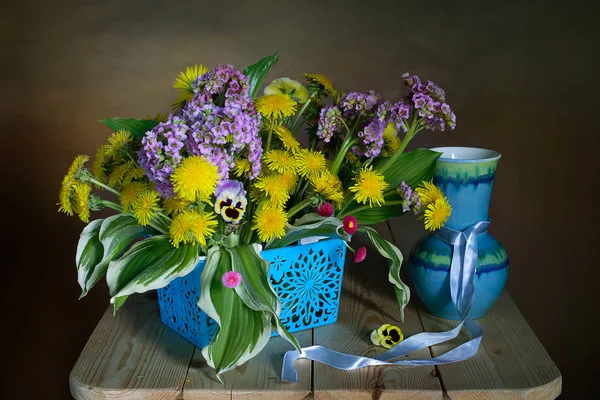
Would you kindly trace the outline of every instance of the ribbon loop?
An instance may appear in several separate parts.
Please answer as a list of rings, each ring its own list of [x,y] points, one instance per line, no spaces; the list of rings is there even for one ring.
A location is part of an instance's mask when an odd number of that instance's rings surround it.
[[[282,381],[297,382],[298,376],[293,364],[297,358],[307,358],[343,370],[349,370],[378,365],[437,365],[461,361],[470,358],[477,353],[483,334],[483,330],[480,325],[468,317],[474,295],[474,287],[473,282],[478,259],[477,242],[477,235],[487,232],[490,221],[480,221],[462,231],[458,231],[445,227],[436,232],[436,236],[453,247],[452,259],[450,269],[450,285],[452,301],[461,318],[459,325],[450,331],[433,333],[423,332],[412,336],[390,349],[372,358],[340,353],[318,345],[302,348],[302,354],[295,350],[289,351],[284,355],[282,374]],[[405,355],[411,352],[451,340],[457,337],[463,326],[471,334],[472,339],[441,355],[428,359],[401,360],[394,362],[389,361]]]

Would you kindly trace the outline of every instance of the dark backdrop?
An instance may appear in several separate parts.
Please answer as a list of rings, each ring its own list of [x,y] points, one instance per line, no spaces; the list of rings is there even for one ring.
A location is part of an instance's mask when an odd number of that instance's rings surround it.
[[[404,93],[400,75],[406,70],[437,81],[447,90],[448,98],[458,116],[458,128],[453,132],[422,133],[411,146],[463,145],[489,148],[502,152],[491,209],[492,233],[505,245],[512,260],[508,288],[518,306],[563,373],[565,398],[584,398],[593,391],[595,374],[591,356],[598,356],[597,288],[598,266],[596,225],[600,222],[598,200],[594,192],[598,179],[598,67],[596,54],[600,46],[596,9],[570,1],[295,1],[59,1],[3,1],[0,17],[1,42],[0,111],[2,138],[2,303],[3,307],[2,346],[2,394],[8,398],[68,398],[68,373],[108,303],[106,286],[101,284],[80,302],[73,257],[82,223],[55,212],[60,179],[75,154],[91,154],[110,132],[95,120],[112,116],[142,116],[168,110],[174,96],[170,86],[180,69],[200,62],[212,67],[221,62],[232,63],[240,68],[279,48],[281,60],[269,77],[285,76],[300,79],[302,72],[323,72],[342,90],[376,89],[392,100]],[[408,250],[422,231],[407,218],[404,250]]]

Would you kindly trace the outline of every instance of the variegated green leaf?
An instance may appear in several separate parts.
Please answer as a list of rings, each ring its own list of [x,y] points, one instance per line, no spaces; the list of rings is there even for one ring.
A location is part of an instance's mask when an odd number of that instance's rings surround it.
[[[253,310],[244,303],[235,290],[225,287],[221,281],[223,274],[231,270],[231,256],[217,248],[211,248],[208,253],[206,263],[201,278],[202,288],[198,306],[216,321],[219,326],[217,332],[209,344],[202,349],[202,354],[207,362],[215,371],[219,380],[221,374],[242,364],[258,354],[264,347],[270,338],[272,317],[269,312]]]
[[[184,244],[175,249],[170,242],[168,235],[158,235],[143,240],[134,244],[120,259],[110,262],[107,274],[107,281],[111,296],[111,301],[114,305],[116,311],[124,303],[128,296],[134,293],[143,293],[149,290],[162,288],[178,277],[187,275],[195,268],[199,260],[198,246]]]
[[[78,282],[82,290],[81,298],[87,294],[86,286],[96,267],[102,260],[104,252],[102,244],[99,238],[99,234],[103,219],[98,219],[91,222],[85,227],[81,233],[77,248],[76,257],[76,261],[78,276]]]
[[[410,299],[410,288],[400,280],[400,269],[403,259],[402,253],[400,251],[395,245],[382,238],[375,229],[368,227],[360,227],[359,231],[366,233],[375,247],[381,255],[389,260],[389,270],[388,279],[393,284],[400,309],[401,319],[404,322],[404,310]]]
[[[278,60],[278,54],[277,52],[269,56],[264,57],[256,63],[245,68],[243,72],[247,77],[249,85],[249,92],[254,99],[263,81],[270,69]]]
[[[254,310],[270,313],[272,317],[279,335],[287,340],[299,351],[301,351],[300,346],[294,336],[292,336],[282,324],[279,318],[281,310],[281,302],[271,285],[268,276],[269,263],[260,256],[260,251],[257,244],[251,245],[241,245],[225,250],[229,253],[231,260],[232,270],[240,273],[242,277],[240,285],[236,288],[236,292],[248,307]]]
[[[265,249],[278,248],[284,247],[297,242],[302,239],[310,237],[339,237],[344,240],[349,240],[349,235],[343,229],[343,223],[338,219],[334,217],[321,217],[314,213],[310,213],[299,219],[294,226],[290,226],[284,237],[279,239],[275,239],[265,245]]]
[[[103,256],[100,262],[94,268],[85,281],[85,287],[81,296],[83,296],[101,279],[106,275],[109,263],[117,258],[130,246],[132,242],[141,237],[155,232],[152,228],[139,225],[134,217],[121,213],[109,217],[104,220],[99,230],[99,239],[103,247]]]

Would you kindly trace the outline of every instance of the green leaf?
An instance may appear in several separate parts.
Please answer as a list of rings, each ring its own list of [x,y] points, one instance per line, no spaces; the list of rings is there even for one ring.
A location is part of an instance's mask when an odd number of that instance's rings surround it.
[[[149,290],[162,288],[178,277],[188,275],[196,266],[199,259],[198,247],[185,244],[175,248],[171,245],[169,235],[158,235],[143,240],[134,244],[122,257],[109,263],[107,275],[107,281],[111,297],[111,302],[115,307],[115,311],[122,305],[128,296],[134,293],[143,293]]]
[[[368,227],[359,227],[359,231],[366,233],[375,247],[382,256],[388,259],[389,263],[389,269],[388,280],[393,284],[400,309],[401,319],[404,322],[404,310],[410,299],[410,288],[400,280],[400,269],[403,259],[402,253],[400,251],[395,245],[382,238],[375,229]]]
[[[222,252],[217,246],[209,249],[204,269],[201,278],[201,292],[198,306],[218,323],[219,327],[215,335],[209,344],[202,349],[202,354],[207,362],[215,371],[219,379],[221,374],[242,364],[256,355],[264,348],[270,338],[272,317],[269,312],[252,310],[244,303],[235,290],[225,287],[220,280],[223,274],[231,270],[231,258],[228,252]]]
[[[394,190],[403,181],[408,185],[412,187],[416,187],[423,181],[428,181],[432,179],[435,169],[436,160],[441,156],[441,153],[426,149],[417,149],[411,152],[401,154],[395,162],[383,173],[386,181]],[[376,170],[385,163],[386,159],[381,159],[373,166]]]
[[[242,277],[241,283],[235,290],[244,303],[253,310],[270,313],[279,335],[289,341],[297,350],[301,352],[301,347],[293,335],[291,335],[283,325],[279,318],[281,311],[281,302],[271,285],[268,276],[269,263],[260,256],[260,251],[257,244],[251,245],[240,245],[226,250],[230,255],[232,263],[232,270],[240,273]]]
[[[104,252],[102,244],[99,238],[99,234],[103,219],[98,219],[91,222],[85,227],[81,233],[77,248],[76,257],[76,261],[78,276],[78,282],[82,290],[80,298],[85,296],[87,292],[86,286],[96,267],[102,260]]]
[[[243,72],[246,77],[247,75],[249,86],[249,92],[254,99],[265,77],[269,71],[272,66],[278,61],[278,52],[276,52],[269,56],[263,58],[256,63],[245,68]]]
[[[285,236],[279,239],[275,239],[265,245],[265,249],[278,248],[287,246],[305,238],[312,237],[339,237],[345,240],[349,240],[349,235],[343,229],[343,223],[338,219],[334,217],[329,217],[325,218],[320,216],[314,217],[318,214],[311,213],[304,216],[296,222],[300,226],[290,226]]]
[[[144,136],[146,132],[150,130],[159,124],[159,122],[152,120],[143,119],[127,118],[120,118],[116,117],[100,120],[98,121],[115,131],[122,129],[129,131],[134,139],[141,141]]]
[[[404,214],[402,205],[393,205],[389,206],[384,206],[364,209],[359,211],[348,213],[352,215],[356,218],[359,225],[370,225],[382,222],[392,217],[398,217]]]
[[[134,217],[121,213],[109,217],[102,221],[98,237],[103,249],[103,255],[100,262],[94,268],[85,280],[85,287],[81,296],[83,296],[101,279],[105,276],[110,262],[119,257],[131,244],[135,240],[145,235],[156,233],[152,228],[139,225]]]

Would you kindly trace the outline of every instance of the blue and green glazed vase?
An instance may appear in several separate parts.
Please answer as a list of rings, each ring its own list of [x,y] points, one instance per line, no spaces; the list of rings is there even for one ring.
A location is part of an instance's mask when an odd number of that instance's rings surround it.
[[[452,213],[445,226],[452,229],[462,231],[480,220],[488,221],[488,212],[497,163],[501,155],[495,151],[464,147],[439,147],[431,150],[443,153],[437,162],[433,181],[447,197],[452,208]],[[409,259],[408,270],[414,291],[431,314],[444,319],[459,320],[459,316],[453,305],[450,292],[450,267],[452,256],[452,247],[437,237],[434,231],[424,237],[413,247]],[[500,243],[488,233],[477,234],[478,260],[474,280],[475,293],[469,317],[473,319],[483,317],[491,307],[503,290],[508,276],[508,255]]]

